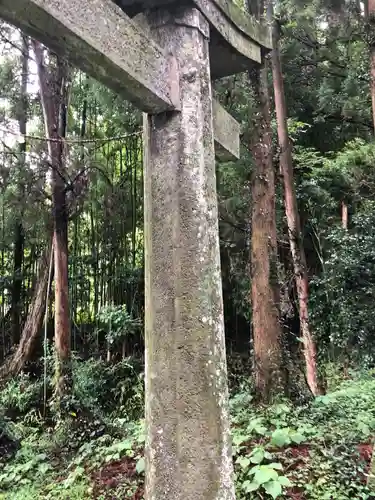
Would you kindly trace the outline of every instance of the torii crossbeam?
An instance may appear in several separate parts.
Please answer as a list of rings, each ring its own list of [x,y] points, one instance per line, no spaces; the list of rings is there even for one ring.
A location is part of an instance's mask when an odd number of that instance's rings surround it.
[[[215,167],[215,150],[218,157],[230,159],[239,157],[239,125],[212,97],[211,80],[246,70],[262,61],[263,53],[272,46],[269,29],[241,11],[231,0],[50,0],[0,0],[0,17],[15,25],[126,98],[147,114],[144,120],[146,317],[145,322],[146,366],[146,500],[235,500],[231,451],[218,226]]]

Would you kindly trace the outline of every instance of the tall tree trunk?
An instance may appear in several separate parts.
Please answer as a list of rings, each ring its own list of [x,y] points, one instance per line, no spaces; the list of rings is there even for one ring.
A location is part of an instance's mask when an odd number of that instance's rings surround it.
[[[372,104],[372,112],[374,132],[375,134],[375,43],[371,40],[370,51],[370,88]],[[365,0],[364,4],[365,6],[365,15],[366,19],[370,24],[375,25],[375,0]]]
[[[348,229],[348,223],[349,219],[348,210],[348,206],[346,202],[344,201],[343,200],[341,205],[342,221],[342,228],[346,230]]]
[[[283,174],[285,202],[285,209],[288,228],[288,232],[294,270],[299,306],[300,325],[303,341],[307,383],[313,395],[317,395],[321,392],[318,381],[317,358],[316,347],[309,323],[308,308],[308,276],[306,259],[301,232],[300,220],[297,203],[294,181],[292,151],[289,139],[287,120],[287,112],[279,48],[279,29],[276,22],[272,22],[272,31],[273,49],[271,55],[277,125],[278,137],[280,149],[280,169]],[[270,2],[270,13],[273,18],[272,2]]]
[[[12,285],[11,308],[12,341],[13,346],[14,345],[18,344],[20,338],[21,318],[21,305],[22,283],[22,270],[24,250],[24,232],[22,220],[18,219],[15,221],[14,230],[15,231],[14,238],[13,263],[13,281]]]
[[[254,128],[254,136],[251,148],[254,158],[254,169],[252,177],[252,219],[251,262],[252,294],[252,318],[255,382],[259,397],[265,401],[269,401],[284,390],[284,375],[282,365],[282,357],[281,328],[279,319],[279,295],[277,261],[277,249],[275,207],[275,176],[272,159],[272,144],[269,103],[267,84],[267,71],[264,67],[252,71],[250,76],[258,103],[257,123]]]
[[[254,67],[249,74],[258,106],[254,127],[254,134],[251,146],[254,159],[254,168],[252,178],[252,236],[251,247],[252,309],[252,319],[254,358],[255,384],[259,398],[267,402],[285,390],[285,373],[283,367],[283,362],[279,305],[279,293],[277,263],[277,247],[275,201],[275,173],[273,167],[269,98],[267,79],[267,69],[266,65],[262,67]],[[248,1],[249,11],[259,17],[263,10],[263,2],[259,2],[255,9],[255,2]]]
[[[48,284],[49,268],[49,264],[51,256],[51,246],[50,243],[40,259],[38,266],[38,277],[35,286],[27,320],[23,328],[22,334],[16,351],[13,356],[6,361],[0,368],[0,381],[10,378],[18,374],[23,368],[26,362],[30,359],[37,339],[41,331],[45,310],[45,306],[49,291],[47,290]]]
[[[23,210],[20,208],[19,213],[15,221],[14,254],[13,279],[11,303],[12,319],[12,341],[13,345],[17,344],[20,338],[21,318],[22,271],[24,248],[24,232],[22,220]],[[19,128],[22,139],[19,145],[19,174],[18,187],[19,207],[22,206],[24,193],[23,180],[26,150],[26,134],[28,106],[27,88],[29,67],[28,69],[29,49],[28,38],[22,35],[21,72],[21,76],[20,95],[18,109],[18,118]]]
[[[68,263],[68,217],[66,199],[64,144],[63,139],[65,137],[68,99],[68,67],[66,61],[57,58],[55,67],[50,60],[48,70],[45,66],[43,48],[38,42],[34,42],[34,48],[38,71],[38,76],[45,126],[46,135],[48,139],[48,153],[52,171],[51,175],[53,210],[54,232],[53,230],[55,305],[55,347],[56,355],[55,390],[58,403],[64,395],[68,393],[71,380],[71,340],[69,306]]]
[[[369,7],[368,0],[364,0],[363,4],[364,6],[364,15],[365,19],[368,19],[369,17]]]

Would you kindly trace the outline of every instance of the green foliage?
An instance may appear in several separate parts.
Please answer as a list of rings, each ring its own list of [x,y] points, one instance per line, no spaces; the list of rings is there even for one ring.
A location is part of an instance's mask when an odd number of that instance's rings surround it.
[[[91,491],[86,480],[82,479],[76,482],[68,488],[66,488],[57,482],[51,482],[42,491],[38,486],[29,484],[25,486],[21,486],[15,491],[9,491],[3,494],[0,490],[0,500],[50,500],[54,499],[71,500],[81,500],[88,497]]]
[[[361,358],[363,362],[372,362],[372,353],[375,336],[374,323],[372,319],[373,305],[375,294],[375,240],[373,230],[375,219],[375,205],[369,201],[364,207],[363,212],[354,216],[349,231],[333,229],[327,237],[327,250],[324,265],[324,274],[314,279],[312,283],[312,294],[311,301],[314,324],[322,340],[337,348],[350,359]],[[322,316],[325,320],[321,321]]]
[[[51,466],[47,461],[47,456],[43,453],[31,456],[25,453],[25,448],[21,448],[21,452],[17,454],[15,463],[11,463],[5,464],[0,475],[0,490],[9,488],[14,484],[24,485],[32,483],[36,479],[42,479],[51,468]]]
[[[266,493],[273,498],[277,498],[282,495],[283,487],[293,486],[286,476],[279,472],[283,470],[283,466],[279,463],[271,463],[264,465],[258,465],[251,468],[248,472],[249,479],[245,479],[242,484],[242,490],[246,493],[251,493],[262,492]]]
[[[374,366],[374,330],[372,316],[374,293],[375,157],[370,96],[369,48],[374,38],[373,30],[357,11],[358,2],[284,0],[276,3],[276,12],[282,34],[281,50],[298,200],[311,284],[310,316],[321,359],[328,359],[329,394],[299,408],[284,400],[269,407],[256,407],[252,397],[251,364],[248,359],[251,311],[250,298],[251,183],[252,157],[248,150],[253,138],[254,96],[246,73],[214,83],[219,98],[242,125],[242,160],[217,164],[221,260],[231,388],[237,391],[231,400],[237,499],[276,498],[303,495],[309,499],[368,498],[365,480],[368,464],[359,455],[359,446],[368,446],[375,431],[375,405],[373,373],[354,376],[348,365]],[[117,360],[142,348],[143,288],[143,168],[140,135],[140,113],[122,99],[79,72],[73,76],[69,111],[66,189],[69,199],[69,296],[71,303],[73,361],[73,387],[64,416],[57,420],[52,408],[42,399],[45,382],[48,401],[52,392],[52,363],[48,356],[46,381],[40,376],[42,363],[31,363],[30,375],[19,375],[7,383],[0,394],[0,450],[7,450],[0,474],[0,489],[5,489],[4,498],[108,498],[96,485],[96,473],[123,463],[134,474],[110,492],[111,498],[140,498],[144,472],[144,444],[143,411],[144,389],[142,367],[132,359]],[[1,262],[0,297],[2,328],[1,353],[14,349],[9,318],[14,280],[19,275],[22,280],[22,322],[29,311],[38,258],[44,248],[51,211],[45,142],[28,139],[25,165],[21,165],[17,143],[4,136],[0,172]],[[17,120],[21,108],[19,34],[2,23],[2,34],[16,43],[3,42],[3,63],[0,69],[0,121],[3,128]],[[279,181],[276,203],[281,284],[286,293],[282,306],[283,320],[296,303],[282,192]],[[28,134],[43,135],[40,99],[33,90],[28,97]],[[25,235],[22,273],[14,273],[14,224],[21,217]],[[343,201],[350,207],[349,231],[341,231],[340,208]],[[280,151],[274,134],[274,164],[278,172]],[[112,356],[112,364],[104,361],[107,348]],[[53,328],[48,323],[47,338],[52,340]],[[299,324],[290,333],[296,337],[299,333]],[[85,135],[82,145],[72,142]],[[35,358],[43,356],[37,344]],[[345,361],[345,371],[336,361]],[[354,378],[342,384],[343,376]],[[297,318],[297,308],[289,314]],[[275,116],[271,124],[276,132]]]
[[[40,379],[34,379],[30,376],[22,373],[14,378],[9,380],[4,386],[0,392],[0,407],[6,414],[14,419],[17,417],[23,416],[32,412],[34,413],[40,406],[40,402],[43,391],[43,381]]]
[[[123,340],[127,337],[134,335],[141,327],[141,321],[138,319],[134,319],[128,312],[126,306],[122,305],[120,306],[108,306],[100,310],[98,317],[100,325],[106,332],[106,339],[109,344],[114,344],[119,340]]]
[[[231,397],[233,452],[236,481],[236,497],[240,500],[287,498],[292,494],[299,494],[308,499],[368,499],[370,493],[365,483],[369,460],[363,458],[362,447],[371,448],[372,437],[375,431],[375,382],[372,371],[352,374],[352,379],[340,384],[336,383],[338,389],[303,406],[295,406],[286,400],[268,407],[255,406],[249,388],[246,384]],[[145,443],[145,429],[143,420],[128,422],[126,418],[112,417],[110,424],[103,427],[101,432],[90,433],[96,421],[87,421],[81,438],[77,433],[74,418],[52,429],[36,430],[30,427],[22,430],[22,441],[20,450],[6,464],[0,474],[0,498],[18,499],[24,491],[30,491],[35,499],[50,498],[100,498],[103,486],[98,478],[113,470],[116,475],[119,467],[135,472],[129,475],[120,475],[121,480],[110,490],[110,498],[131,498],[142,491],[145,465],[143,454]],[[20,427],[14,426],[15,432],[21,433]]]
[[[338,498],[343,500],[369,498],[369,491],[366,485],[368,464],[361,455],[361,445],[371,449],[371,437],[374,431],[374,409],[375,383],[369,372],[342,384],[337,390],[325,396],[320,397],[308,405],[296,407],[287,402],[282,402],[266,408],[252,405],[249,393],[241,391],[231,399],[233,434],[233,448],[236,476],[237,498],[242,499],[269,498],[288,498],[290,492],[300,494],[301,498],[316,499]]]
[[[29,488],[35,494],[34,498],[64,498],[90,498],[93,491],[90,475],[112,464],[127,461],[134,466],[137,473],[138,481],[142,481],[145,466],[142,451],[145,442],[144,431],[144,423],[140,421],[132,424],[112,426],[112,434],[103,434],[98,437],[86,434],[85,440],[80,446],[76,446],[75,428],[68,426],[64,429],[45,430],[43,434],[30,432],[28,436],[22,441],[22,446],[13,459],[5,464],[0,474],[0,499],[2,492],[6,492],[6,498],[18,498],[24,486]],[[126,490],[132,489],[131,483],[133,479],[129,476]],[[66,437],[61,437],[62,432]]]
[[[89,412],[100,420],[105,414],[112,414],[128,421],[134,420],[141,417],[143,413],[144,385],[140,363],[129,358],[113,364],[93,358],[83,361],[74,356],[72,361],[73,379],[73,392],[69,400],[68,408],[74,408],[74,415],[66,415],[75,418],[76,414]],[[23,373],[7,382],[0,393],[0,407],[5,414],[15,420],[21,419],[29,424],[39,424],[43,413],[43,379],[29,376]],[[47,375],[47,394],[52,393],[52,377]],[[52,359],[48,360],[49,374],[52,370]]]
[[[284,447],[295,440],[301,442],[303,438],[301,434],[288,428],[277,428],[273,430],[274,426],[283,425],[284,420],[279,412],[280,419],[274,418],[271,413],[268,418],[252,413],[247,404],[248,398],[245,394],[239,393],[232,400],[232,408],[239,410],[233,417],[234,424],[242,423],[242,427],[234,427],[233,434],[233,451],[235,459],[236,469],[237,497],[242,499],[251,498],[259,494],[261,499],[265,493],[272,498],[277,498],[282,495],[284,488],[291,487],[292,483],[283,472],[284,466],[278,461],[274,461],[275,455],[274,448]],[[277,404],[275,410],[276,414],[280,411]]]
[[[375,380],[370,376],[354,381],[347,381],[341,384],[338,390],[316,399],[310,413],[309,418],[319,426],[324,426],[324,436],[325,440],[332,439],[338,428],[340,428],[341,438],[340,440],[350,442],[366,442],[371,439],[372,434],[375,430]]]
[[[119,416],[129,421],[140,417],[143,413],[144,386],[139,364],[131,359],[126,359],[114,364],[109,364],[101,360],[91,359],[86,361],[80,361],[76,360],[73,365],[74,383],[74,390],[75,398],[86,408],[97,414],[103,414],[103,412],[114,412]]]

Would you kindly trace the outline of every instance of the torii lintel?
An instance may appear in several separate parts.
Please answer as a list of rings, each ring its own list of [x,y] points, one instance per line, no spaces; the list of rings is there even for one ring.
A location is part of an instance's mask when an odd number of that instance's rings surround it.
[[[146,10],[151,10],[175,4],[182,8],[187,5],[194,5],[199,9],[209,22],[211,26],[210,43],[210,61],[212,78],[215,79],[245,71],[249,69],[252,62],[261,63],[263,52],[272,49],[271,33],[268,26],[240,9],[232,0],[114,0],[123,10],[127,14],[132,17]]]
[[[247,70],[254,63],[260,63],[262,58],[262,49],[267,50],[271,48],[271,37],[269,28],[241,10],[232,0],[47,0],[0,0],[0,17],[22,29],[26,33],[42,42],[58,54],[66,55],[73,64],[126,97],[142,110],[148,112],[158,112],[176,107],[171,64],[161,48],[146,36],[129,17],[148,9],[158,8],[174,3],[180,7],[189,4],[198,8],[211,25],[210,42],[210,62],[212,79],[219,78]]]
[[[178,76],[174,58],[166,53],[142,28],[137,22],[129,17],[144,12],[164,7],[169,4],[179,7],[189,6],[198,8],[210,24],[210,72],[213,79],[241,72],[260,62],[262,58],[262,52],[270,48],[270,29],[242,11],[230,0],[175,0],[115,0],[69,0],[0,0],[0,17],[20,28],[27,34],[39,40],[59,55],[66,56],[70,62],[130,101],[144,112],[156,113],[179,108]],[[213,116],[220,116],[220,123],[215,122],[215,140],[220,158],[231,159],[239,157],[239,125],[216,103]],[[224,134],[232,127],[232,135]]]

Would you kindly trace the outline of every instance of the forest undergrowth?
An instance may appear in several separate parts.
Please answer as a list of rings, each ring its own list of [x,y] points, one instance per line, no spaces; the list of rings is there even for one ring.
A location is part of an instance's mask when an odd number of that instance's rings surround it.
[[[3,433],[0,437],[0,499],[8,500],[49,499],[142,499],[144,491],[144,422],[142,417],[143,395],[143,379],[128,360],[116,365],[107,365],[100,361],[87,361],[75,364],[75,382],[80,398],[70,402],[65,414],[61,414],[59,420],[48,420],[48,407],[43,419],[43,405],[35,406],[44,390],[42,381],[23,376],[11,381],[1,394],[2,422]],[[245,382],[241,382],[232,393],[230,402],[232,419],[233,452],[236,480],[236,498],[240,500],[276,498],[338,500],[375,498],[367,485],[370,468],[375,427],[375,371],[351,372],[345,377],[336,369],[331,370],[328,393],[307,404],[295,405],[285,400],[266,407],[257,405],[253,400],[251,387]]]

